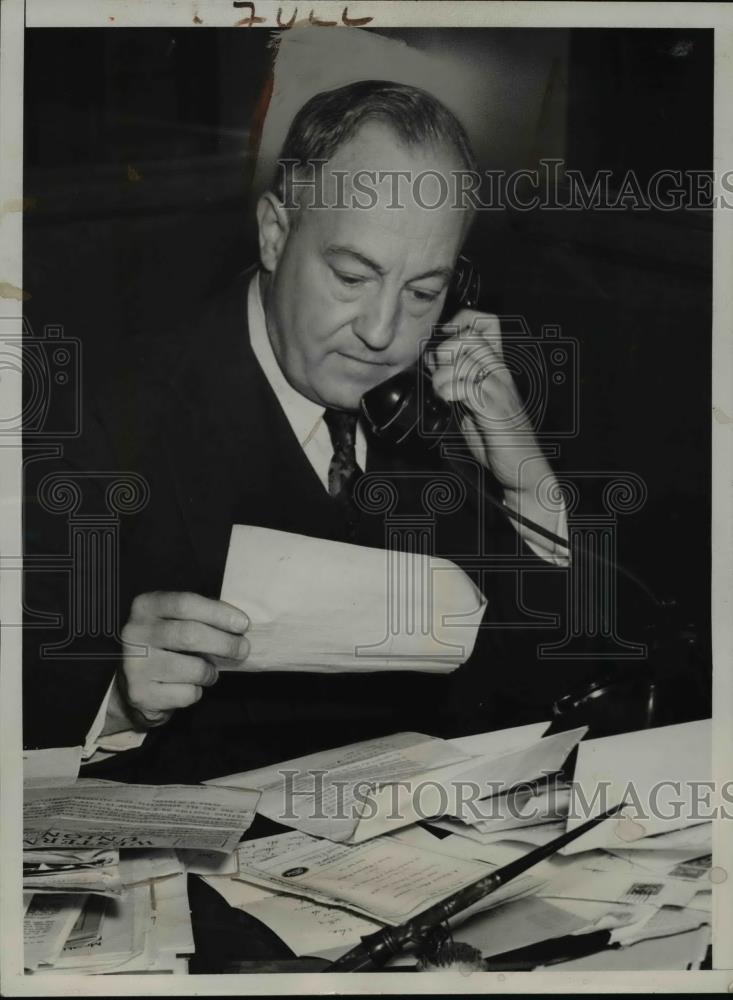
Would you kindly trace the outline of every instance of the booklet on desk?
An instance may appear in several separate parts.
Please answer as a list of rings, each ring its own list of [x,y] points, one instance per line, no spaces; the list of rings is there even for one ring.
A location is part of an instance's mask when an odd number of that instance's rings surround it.
[[[343,843],[357,844],[432,816],[460,816],[467,799],[479,799],[558,771],[568,755],[587,730],[583,728],[557,734],[518,747],[514,730],[506,731],[506,745],[514,748],[503,754],[497,751],[501,740],[492,741],[496,753],[476,755],[461,749],[462,740],[450,742],[415,733],[400,733],[290,760],[263,769],[211,779],[208,784],[259,789],[262,794],[256,810],[272,820],[310,834]]]

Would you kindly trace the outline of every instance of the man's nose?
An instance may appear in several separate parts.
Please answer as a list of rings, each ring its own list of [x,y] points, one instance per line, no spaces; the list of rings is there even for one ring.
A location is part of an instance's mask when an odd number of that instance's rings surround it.
[[[370,297],[368,301],[362,303],[359,314],[353,324],[354,334],[372,350],[379,351],[386,349],[391,343],[395,336],[399,315],[399,297],[383,291]]]

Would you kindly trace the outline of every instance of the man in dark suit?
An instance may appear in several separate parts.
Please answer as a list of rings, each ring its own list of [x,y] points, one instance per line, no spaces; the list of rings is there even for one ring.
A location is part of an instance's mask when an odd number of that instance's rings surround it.
[[[448,200],[436,204],[442,178],[474,167],[462,127],[446,109],[425,93],[395,84],[365,83],[317,96],[302,109],[291,127],[281,158],[297,166],[259,200],[260,267],[245,274],[217,300],[180,348],[176,366],[106,389],[85,422],[81,445],[64,456],[69,467],[97,472],[124,470],[142,475],[150,491],[147,506],[124,521],[119,566],[121,642],[110,636],[108,657],[56,662],[37,653],[44,634],[26,629],[25,713],[29,745],[86,744],[88,754],[129,750],[104,764],[110,773],[157,780],[195,780],[386,732],[415,728],[438,734],[519,721],[545,710],[555,683],[533,663],[517,661],[495,630],[482,630],[472,659],[453,675],[436,677],[405,672],[352,675],[222,673],[219,665],[246,668],[248,615],[218,599],[232,524],[242,523],[379,548],[386,545],[384,514],[360,507],[352,492],[363,470],[388,478],[396,487],[401,514],[424,518],[423,489],[427,482],[454,482],[439,453],[389,449],[366,436],[355,415],[363,393],[415,362],[440,314],[471,214]],[[485,472],[507,504],[554,533],[563,532],[562,516],[546,502],[553,481],[503,361],[497,317],[463,308],[450,318],[453,334],[428,361],[436,395],[465,404],[462,426],[468,459]],[[447,512],[433,511],[434,553],[460,562],[489,548],[493,553],[522,551],[535,569],[564,563],[563,551],[530,529],[517,530],[493,509],[470,497]],[[63,598],[51,575],[28,574],[30,606],[63,614]],[[48,512],[29,504],[30,538],[47,552]],[[394,177],[424,175],[428,182],[395,209]],[[307,165],[325,161],[317,192],[331,208],[308,202]],[[364,208],[359,172],[387,170]],[[495,618],[504,596],[499,585],[487,595]]]

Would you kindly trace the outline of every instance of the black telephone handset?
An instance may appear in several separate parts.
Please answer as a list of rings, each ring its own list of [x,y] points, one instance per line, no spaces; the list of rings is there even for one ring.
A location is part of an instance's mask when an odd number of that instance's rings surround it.
[[[422,359],[417,364],[396,374],[365,393],[361,400],[361,412],[371,433],[381,441],[393,444],[432,447],[454,422],[455,406],[438,398],[433,391],[431,374]],[[459,256],[451,283],[447,293],[441,318],[434,330],[434,340],[439,341],[447,335],[440,328],[440,323],[448,322],[460,308],[475,308],[480,294],[480,275],[468,258]]]
[[[367,392],[361,398],[361,411],[370,433],[381,442],[396,446],[411,448],[418,452],[435,447],[451,429],[459,434],[459,405],[443,401],[433,392],[431,375],[422,358],[417,364],[396,374]],[[448,323],[460,308],[476,308],[480,292],[480,275],[467,257],[459,256],[445,301],[442,315],[433,332],[433,340],[438,343],[451,334],[440,326]],[[493,495],[484,482],[469,472],[471,465],[451,463],[456,472],[484,499],[513,520],[530,528],[563,548],[568,548],[567,540],[549,531],[529,518],[506,507],[500,495],[502,491],[497,485],[497,496]]]

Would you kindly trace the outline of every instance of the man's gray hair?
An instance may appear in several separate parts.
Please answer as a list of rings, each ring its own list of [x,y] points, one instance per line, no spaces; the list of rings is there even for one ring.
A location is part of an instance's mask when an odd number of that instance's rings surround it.
[[[476,171],[476,163],[469,139],[461,123],[442,103],[425,91],[412,86],[380,80],[358,82],[315,95],[298,112],[289,129],[280,154],[273,189],[284,202],[286,193],[284,189],[286,176],[293,176],[293,170],[284,171],[281,164],[295,164],[295,174],[317,161],[328,161],[344,143],[350,140],[365,123],[377,121],[387,124],[404,144],[415,147],[447,147],[453,149],[465,170]]]

